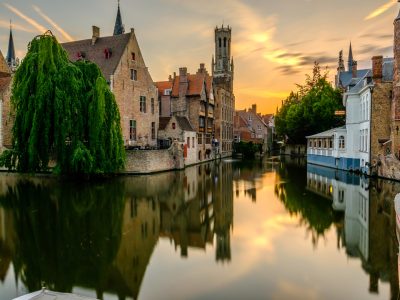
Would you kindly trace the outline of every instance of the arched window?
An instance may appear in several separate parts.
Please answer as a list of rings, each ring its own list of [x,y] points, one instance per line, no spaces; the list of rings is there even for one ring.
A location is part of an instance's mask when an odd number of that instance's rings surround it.
[[[224,47],[228,46],[226,45],[227,39],[225,36],[224,41]]]
[[[221,49],[222,45],[222,41],[220,37],[219,39],[219,46]]]
[[[345,149],[345,140],[344,136],[340,136],[339,139],[339,149]]]

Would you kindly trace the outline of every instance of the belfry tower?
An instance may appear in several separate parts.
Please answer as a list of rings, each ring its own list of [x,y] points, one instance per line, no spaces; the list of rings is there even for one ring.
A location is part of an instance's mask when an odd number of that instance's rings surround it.
[[[230,27],[226,27],[222,26],[221,28],[215,27],[215,59],[213,56],[212,66],[214,81],[218,85],[223,84],[231,91],[233,90],[234,68],[233,58],[231,58],[231,37],[232,31]]]

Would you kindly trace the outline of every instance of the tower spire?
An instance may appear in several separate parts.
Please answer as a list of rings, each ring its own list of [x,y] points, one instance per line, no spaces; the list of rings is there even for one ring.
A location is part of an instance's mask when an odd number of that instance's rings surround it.
[[[122,19],[120,9],[120,0],[118,0],[118,8],[116,20],[114,30],[114,34],[112,35],[119,35],[125,33],[124,25],[122,23]]]
[[[15,48],[14,45],[12,30],[12,24],[10,19],[10,32],[9,39],[8,50],[6,58],[7,63],[11,69],[12,68],[16,66]]]
[[[352,67],[354,63],[352,48],[352,45],[350,41],[349,53],[348,64],[348,71],[351,71],[352,69]]]

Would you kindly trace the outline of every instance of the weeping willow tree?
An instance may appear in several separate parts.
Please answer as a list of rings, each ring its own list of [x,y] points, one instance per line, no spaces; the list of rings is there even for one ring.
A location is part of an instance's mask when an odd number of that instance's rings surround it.
[[[120,125],[120,115],[115,99],[97,65],[86,61],[70,62],[67,53],[60,45],[52,34],[49,32],[44,35],[36,37],[29,45],[26,57],[16,72],[13,83],[11,103],[15,112],[15,122],[13,128],[13,149],[4,153],[0,159],[0,163],[10,169],[15,169],[20,172],[48,171],[50,161],[54,160],[56,164],[54,171],[58,173],[114,173],[124,166],[124,153],[123,142]]]

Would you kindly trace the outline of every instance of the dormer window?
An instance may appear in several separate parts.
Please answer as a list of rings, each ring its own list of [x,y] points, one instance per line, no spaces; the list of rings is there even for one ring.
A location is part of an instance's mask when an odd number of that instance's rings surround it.
[[[131,52],[131,60],[134,61],[136,60],[136,57],[135,52]]]
[[[112,52],[111,48],[105,48],[104,51],[104,55],[105,59],[107,59],[111,58],[112,54]]]

